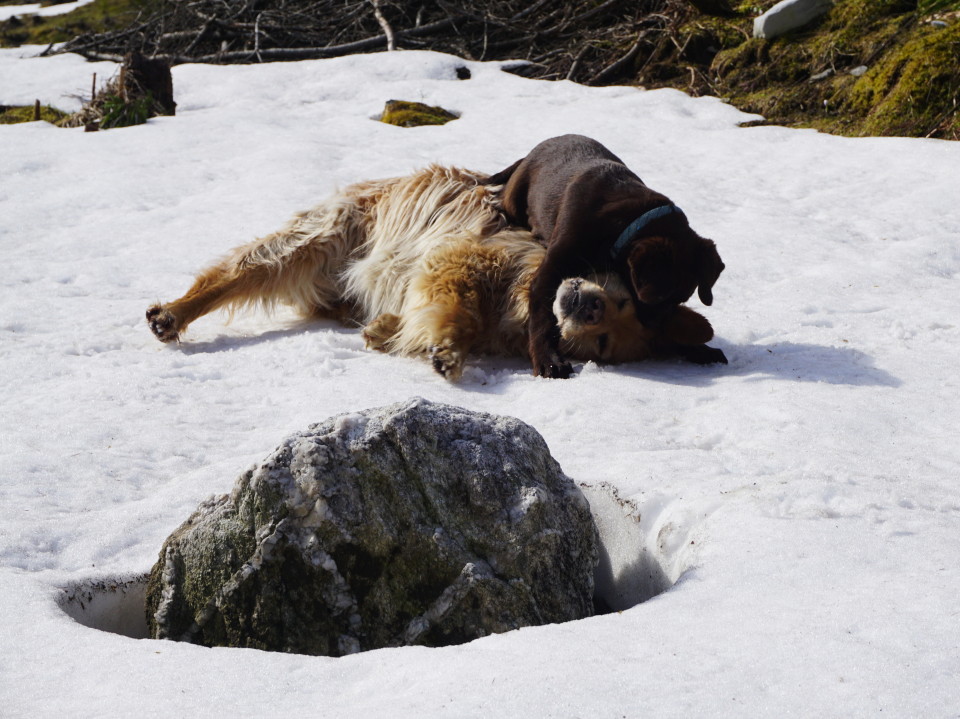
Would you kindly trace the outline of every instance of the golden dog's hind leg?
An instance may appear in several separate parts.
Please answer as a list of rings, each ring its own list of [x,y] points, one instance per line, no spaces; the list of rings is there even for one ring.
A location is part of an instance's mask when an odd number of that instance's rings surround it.
[[[350,311],[345,304],[332,296],[332,292],[321,292],[328,284],[332,291],[333,279],[319,272],[317,259],[309,246],[301,247],[285,256],[271,257],[270,261],[263,261],[257,252],[264,246],[260,241],[237,249],[228,258],[200,273],[191,287],[182,297],[170,303],[154,305],[147,310],[146,317],[150,329],[159,340],[165,342],[175,341],[191,322],[204,315],[222,308],[236,309],[245,305],[260,304],[268,309],[280,301],[296,306],[303,315],[341,320]]]
[[[309,234],[301,229],[306,223],[302,220],[289,228],[237,248],[222,261],[200,273],[191,287],[181,298],[169,303],[154,305],[146,311],[147,322],[154,335],[163,342],[175,341],[192,321],[221,307],[233,310],[245,306],[258,304],[269,310],[278,303],[290,304],[305,316],[344,321],[353,311],[352,304],[345,301],[337,278],[347,255],[358,242],[346,240],[336,232]]]
[[[419,328],[421,342],[434,369],[448,380],[456,380],[461,377],[466,359],[472,348],[481,343],[487,329],[486,320],[497,314],[493,307],[502,289],[496,286],[502,259],[495,250],[470,243],[453,243],[439,252],[428,263],[427,271],[422,280],[412,291],[419,297],[418,308],[404,317],[404,328]]]
[[[431,338],[427,348],[428,357],[435,371],[447,379],[454,381],[462,376],[464,366],[471,347],[482,332],[483,327],[478,304],[469,294],[464,297],[451,296],[446,304],[442,302],[432,309],[432,329],[428,328]]]
[[[151,330],[158,339],[164,342],[178,340],[180,334],[196,319],[221,308],[236,309],[245,305],[260,304],[268,308],[281,301],[296,305],[306,315],[322,315],[324,305],[333,312],[333,303],[318,303],[298,297],[314,282],[316,260],[309,244],[294,243],[295,238],[286,233],[279,232],[235,249],[225,259],[200,273],[190,288],[181,298],[169,303],[152,306],[147,310],[146,317]]]
[[[234,249],[226,258],[198,275],[193,285],[184,296],[172,302],[153,306],[147,310],[147,320],[153,334],[163,342],[178,340],[180,335],[191,322],[212,311],[223,308],[234,310],[247,305],[259,305],[268,310],[280,303],[292,306],[304,316],[329,318],[342,321],[358,313],[358,308],[346,298],[340,277],[349,258],[365,241],[372,208],[396,180],[383,180],[352,185],[309,210],[297,214],[279,231]]]
[[[247,298],[255,288],[263,285],[263,280],[268,271],[264,266],[243,268],[231,257],[201,273],[184,296],[170,303],[154,305],[147,310],[146,319],[153,334],[162,342],[179,341],[179,335],[194,320],[221,307],[235,302],[242,297]]]
[[[455,293],[436,297],[429,306],[416,309],[408,317],[408,326],[419,328],[417,343],[411,344],[408,338],[404,344],[404,321],[400,316],[388,313],[381,314],[363,328],[361,333],[367,349],[388,353],[394,351],[404,354],[426,355],[437,372],[448,379],[455,380],[461,376],[467,355],[479,330],[476,314],[462,305],[460,296]]]

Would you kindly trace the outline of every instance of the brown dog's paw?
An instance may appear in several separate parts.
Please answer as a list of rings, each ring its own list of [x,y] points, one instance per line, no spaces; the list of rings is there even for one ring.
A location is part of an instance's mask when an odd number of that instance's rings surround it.
[[[386,346],[390,339],[399,331],[400,321],[400,317],[393,314],[385,313],[380,315],[364,327],[361,331],[361,335],[364,340],[367,349],[385,352],[387,351]]]
[[[548,334],[550,338],[542,338],[538,341],[531,341],[529,348],[533,372],[534,376],[540,376],[555,379],[565,379],[570,377],[573,373],[572,365],[565,360],[555,348],[559,341],[559,329],[554,326]],[[531,327],[531,336],[535,336]]]
[[[572,376],[573,372],[573,366],[564,360],[556,353],[550,353],[545,361],[540,361],[534,360],[533,365],[534,375],[554,379],[566,379]]]
[[[157,304],[146,311],[146,319],[151,330],[158,340],[167,343],[179,340],[179,323],[176,317],[172,313]]]
[[[573,374],[573,368],[571,364],[557,358],[555,362],[551,363],[548,367],[549,373],[547,376],[553,379],[565,379],[570,378]]]
[[[453,381],[457,380],[462,376],[465,357],[463,353],[457,350],[448,339],[429,348],[429,358],[435,371],[447,379]]]
[[[698,345],[696,346],[682,347],[680,352],[684,359],[693,363],[702,365],[713,364],[728,364],[728,360],[722,350],[704,345]]]

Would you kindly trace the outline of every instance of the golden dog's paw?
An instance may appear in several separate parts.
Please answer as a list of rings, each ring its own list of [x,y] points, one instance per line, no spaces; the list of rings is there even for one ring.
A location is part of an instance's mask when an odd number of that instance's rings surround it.
[[[147,309],[146,318],[149,326],[153,334],[162,342],[166,343],[179,340],[179,323],[175,315],[161,306],[156,305]]]
[[[684,306],[680,306],[663,320],[661,331],[666,338],[682,345],[701,345],[711,340],[714,335],[713,328],[707,319],[695,311]]]
[[[446,340],[429,348],[429,357],[433,367],[436,371],[448,380],[455,381],[462,376],[465,359],[465,354],[454,347],[452,341]]]
[[[385,352],[387,351],[386,346],[390,339],[399,331],[400,321],[400,317],[394,314],[384,313],[375,318],[361,330],[361,335],[365,343],[367,349]]]

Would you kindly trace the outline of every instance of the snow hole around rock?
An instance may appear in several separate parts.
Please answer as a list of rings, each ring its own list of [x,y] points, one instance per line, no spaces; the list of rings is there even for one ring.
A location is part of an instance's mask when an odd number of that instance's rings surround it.
[[[579,483],[580,487],[589,503],[600,537],[600,558],[595,574],[594,602],[597,614],[624,611],[668,590],[691,565],[690,538],[696,527],[696,514],[672,511],[673,501],[663,498],[645,503],[642,511],[634,502],[621,498],[616,488],[608,483],[589,484]],[[110,579],[101,578],[79,581],[60,589],[58,604],[65,613],[80,624],[90,628],[138,639],[148,638],[145,610],[146,574]]]

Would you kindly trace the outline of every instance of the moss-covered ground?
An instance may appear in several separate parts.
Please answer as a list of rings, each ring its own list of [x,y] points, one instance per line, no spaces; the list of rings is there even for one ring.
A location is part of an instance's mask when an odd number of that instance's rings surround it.
[[[441,125],[458,118],[458,116],[440,107],[432,106],[417,102],[394,100],[390,100],[386,104],[380,120],[385,123],[405,127],[411,127],[427,125]]]
[[[665,78],[663,84],[699,93],[719,95],[745,111],[763,114],[769,123],[811,127],[837,134],[929,136],[960,140],[960,0],[838,0],[831,10],[808,26],[781,38],[761,39],[752,38],[752,17],[775,2],[739,3],[737,18],[691,18],[678,29],[678,64],[687,63],[688,73]]]
[[[0,47],[10,47],[29,44],[36,45],[64,42],[84,33],[117,31],[128,27],[135,22],[140,12],[151,5],[151,0],[96,0],[68,13],[46,17],[34,15],[14,17],[0,23]],[[29,0],[0,0],[0,5],[13,5],[28,4]]]
[[[4,106],[0,105],[0,124],[11,124],[35,121],[39,119],[53,124],[57,124],[67,116],[67,114],[49,106],[40,106],[40,118],[36,117],[36,110],[34,106]]]

